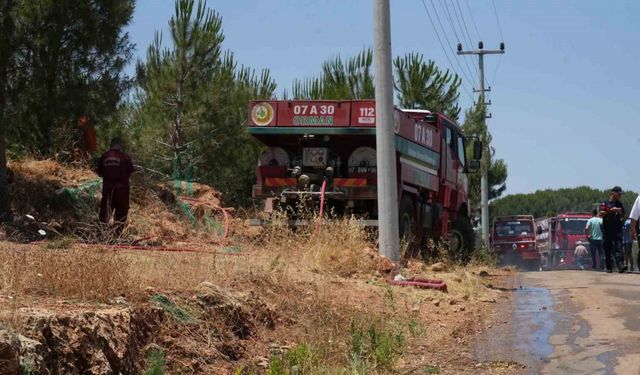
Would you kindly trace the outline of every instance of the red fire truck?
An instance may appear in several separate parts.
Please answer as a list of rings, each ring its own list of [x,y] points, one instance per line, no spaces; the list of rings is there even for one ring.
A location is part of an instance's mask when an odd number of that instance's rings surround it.
[[[534,217],[530,215],[516,215],[512,216],[497,217],[494,220],[491,243],[497,254],[502,258],[503,262],[524,267],[528,269],[538,269],[540,266],[540,254],[536,245],[536,239],[534,229]]]
[[[248,132],[265,145],[265,150],[260,157],[257,169],[257,181],[253,188],[253,197],[264,200],[266,210],[279,207],[293,211],[299,201],[306,197],[318,202],[321,195],[333,212],[354,214],[364,219],[363,224],[377,226],[377,191],[375,102],[371,100],[357,100],[337,101],[319,100],[315,101],[254,101],[249,104]],[[471,249],[474,243],[469,211],[467,173],[478,169],[482,148],[479,142],[473,143],[474,157],[471,161],[466,156],[466,140],[459,126],[442,114],[423,110],[406,110],[395,108],[394,115],[397,179],[401,236],[418,240],[449,236],[450,248],[463,254],[463,249]]]
[[[575,253],[575,247],[582,245],[589,249],[588,239],[585,233],[586,224],[591,216],[589,213],[564,213],[555,217],[549,218],[543,218],[536,220],[537,229],[536,234],[538,245],[543,256],[543,268],[548,269],[573,269],[577,268]],[[585,259],[585,263],[589,264],[590,260]]]

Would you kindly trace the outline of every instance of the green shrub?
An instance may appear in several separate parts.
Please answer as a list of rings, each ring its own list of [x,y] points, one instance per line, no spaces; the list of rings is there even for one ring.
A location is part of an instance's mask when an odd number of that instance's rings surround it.
[[[166,366],[166,361],[165,356],[162,350],[154,348],[149,351],[148,356],[148,366],[146,370],[141,375],[165,375],[167,371]]]

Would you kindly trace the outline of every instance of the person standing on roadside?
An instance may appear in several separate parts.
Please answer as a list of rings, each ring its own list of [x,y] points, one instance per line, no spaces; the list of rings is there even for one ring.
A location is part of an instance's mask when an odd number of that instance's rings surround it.
[[[592,264],[591,268],[596,270],[598,263],[599,263],[601,270],[604,270],[603,237],[602,230],[602,218],[598,217],[598,213],[595,208],[592,212],[592,217],[587,222],[585,233],[587,236],[589,241],[590,247],[589,251],[591,256]],[[598,258],[600,262],[597,262]]]
[[[638,237],[638,233],[640,214],[640,194],[636,199],[632,207],[629,217],[631,221],[630,224],[631,237],[632,241],[637,239],[639,248],[640,248],[640,237]],[[637,263],[640,271],[640,254],[639,252]]]
[[[132,160],[123,150],[123,142],[121,138],[116,137],[112,139],[109,150],[103,154],[99,160],[97,171],[98,175],[103,178],[103,183],[102,196],[99,215],[101,223],[107,226],[113,214],[115,226],[115,235],[119,236],[122,232],[126,224],[129,207],[129,191],[130,187],[129,180],[130,176],[134,171]]]
[[[625,209],[620,199],[622,195],[622,188],[616,185],[611,191],[610,199],[600,205],[603,218],[603,245],[605,257],[605,265],[607,273],[611,273],[613,268],[612,261],[612,257],[615,257],[616,264],[620,273],[624,273],[627,269],[623,262],[621,254],[622,240],[622,232],[625,215]]]

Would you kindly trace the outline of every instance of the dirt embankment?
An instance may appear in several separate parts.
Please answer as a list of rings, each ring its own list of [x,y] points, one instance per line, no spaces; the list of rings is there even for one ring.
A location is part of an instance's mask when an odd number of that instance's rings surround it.
[[[416,259],[403,264],[400,273],[406,277],[416,276],[446,280],[448,292],[390,286],[386,281],[391,265],[378,255],[368,233],[348,220],[331,224],[317,232],[314,228],[292,232],[276,221],[273,227],[253,233],[242,226],[240,220],[232,219],[228,239],[219,242],[222,218],[207,210],[210,205],[193,205],[171,199],[186,194],[213,204],[219,197],[209,187],[177,185],[149,187],[140,183],[134,188],[129,228],[124,240],[140,244],[199,250],[195,252],[162,251],[87,244],[86,231],[78,230],[96,208],[98,192],[87,192],[82,187],[96,177],[86,170],[74,186],[74,173],[61,166],[59,171],[43,175],[41,161],[16,167],[16,188],[51,202],[69,187],[92,210],[82,211],[84,206],[75,204],[48,210],[28,199],[16,206],[20,215],[32,214],[39,229],[61,233],[37,245],[0,242],[0,374],[138,374],[148,369],[161,373],[204,374],[235,374],[400,373],[474,374],[479,372],[500,373],[489,364],[479,368],[468,347],[474,336],[484,329],[483,323],[503,293],[489,286],[493,273],[509,278],[510,272],[479,266],[460,268],[445,261],[437,265]],[[56,230],[52,223],[68,219]]]

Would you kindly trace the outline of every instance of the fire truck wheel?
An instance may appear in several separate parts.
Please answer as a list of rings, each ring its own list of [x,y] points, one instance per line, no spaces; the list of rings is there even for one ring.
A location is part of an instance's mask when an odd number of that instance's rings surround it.
[[[412,199],[407,194],[401,200],[399,206],[399,230],[400,238],[401,242],[405,243],[409,243],[414,240],[415,230],[415,211]]]
[[[469,261],[475,245],[473,229],[469,218],[461,214],[454,222],[448,236],[450,249],[455,256],[465,263]]]

